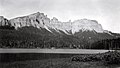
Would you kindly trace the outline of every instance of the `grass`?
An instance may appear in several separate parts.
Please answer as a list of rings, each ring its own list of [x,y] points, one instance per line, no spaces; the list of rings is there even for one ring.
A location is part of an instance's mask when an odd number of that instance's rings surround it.
[[[26,61],[22,61],[10,63],[0,64],[0,67],[3,68],[110,68],[110,66],[106,66],[102,64],[104,63],[98,62],[73,62],[68,58],[62,58],[58,59],[54,59],[42,60],[36,60]]]
[[[2,63],[0,64],[0,68],[115,68],[118,66],[114,65],[104,65],[104,63],[100,62],[74,62],[70,60],[72,59],[68,58],[61,58],[57,59],[51,59],[39,60],[35,60],[23,61],[19,61],[11,63]]]

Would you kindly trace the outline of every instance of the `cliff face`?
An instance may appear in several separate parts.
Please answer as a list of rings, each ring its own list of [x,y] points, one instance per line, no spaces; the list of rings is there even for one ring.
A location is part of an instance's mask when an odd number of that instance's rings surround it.
[[[27,16],[19,17],[12,19],[9,20],[9,21],[3,17],[0,17],[0,23],[1,21],[0,25],[6,25],[10,24],[10,25],[15,27],[17,29],[18,27],[31,26],[39,28],[44,28],[50,31],[50,29],[61,30],[66,33],[70,32],[71,31],[73,35],[75,32],[79,32],[80,30],[85,31],[95,31],[99,33],[103,33],[105,31],[101,28],[103,27],[99,24],[98,23],[97,21],[93,20],[84,19],[76,20],[72,22],[70,21],[66,22],[62,22],[57,19],[58,18],[52,17],[54,18],[50,20],[47,16],[48,15],[44,15],[44,13],[36,12],[38,13],[31,14]]]
[[[10,20],[8,20],[2,16],[0,16],[0,26],[8,25],[12,24],[8,21]]]
[[[45,24],[49,23],[50,19],[48,18],[46,17],[48,16],[46,16],[42,13],[37,12],[37,13],[32,14],[27,16],[15,18],[10,20],[12,26],[15,26],[15,28],[27,26],[33,26],[38,28],[42,27],[43,28]]]
[[[80,30],[85,31],[89,30],[90,31],[95,31],[99,33],[103,33],[104,31],[100,23],[99,25],[98,22],[94,20],[82,19],[80,20],[78,20],[74,21],[72,26],[73,26],[72,30],[73,34],[74,32],[78,32]],[[74,26],[75,26],[75,27],[74,28]]]

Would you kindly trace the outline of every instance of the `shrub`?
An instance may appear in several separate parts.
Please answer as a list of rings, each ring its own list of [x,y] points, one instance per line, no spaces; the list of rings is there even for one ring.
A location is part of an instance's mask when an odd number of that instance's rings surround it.
[[[83,62],[94,61],[102,61],[108,64],[116,64],[120,63],[120,53],[116,51],[111,51],[104,53],[100,54],[96,54],[84,55],[80,55],[72,57],[71,61]]]

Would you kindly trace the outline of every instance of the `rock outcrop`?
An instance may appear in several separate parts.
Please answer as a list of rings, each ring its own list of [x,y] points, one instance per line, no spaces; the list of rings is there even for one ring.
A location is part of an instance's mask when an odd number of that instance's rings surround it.
[[[2,16],[0,16],[0,26],[10,25],[12,23],[8,22],[10,21],[8,20]]]
[[[0,24],[1,26],[10,24],[10,25],[15,27],[17,29],[18,27],[31,26],[39,28],[44,28],[50,31],[49,28],[52,29],[65,31],[63,32],[68,33],[70,31],[72,31],[73,35],[75,32],[79,32],[80,30],[85,31],[89,31],[87,30],[91,31],[95,31],[99,33],[103,33],[105,31],[101,28],[103,27],[95,20],[82,19],[73,21],[72,23],[71,20],[67,22],[62,22],[57,19],[58,18],[53,17],[53,19],[49,19],[46,14],[45,16],[44,13],[36,12],[38,13],[31,14],[27,16],[19,17],[12,19],[9,20],[9,21],[5,18],[1,16],[0,19],[1,24],[0,22]]]
[[[50,19],[48,18],[47,17],[47,16],[42,13],[37,12],[37,13],[32,14],[27,16],[15,18],[10,20],[12,26],[15,26],[15,28],[27,26],[33,26],[38,28],[42,27],[43,28],[45,24],[49,23]]]
[[[80,30],[85,31],[89,30],[90,31],[95,31],[99,33],[103,33],[104,31],[100,23],[99,25],[98,22],[94,20],[82,19],[81,20],[77,20],[73,22],[72,27],[72,32],[74,33],[79,31]],[[75,26],[75,27],[74,28],[74,26]]]

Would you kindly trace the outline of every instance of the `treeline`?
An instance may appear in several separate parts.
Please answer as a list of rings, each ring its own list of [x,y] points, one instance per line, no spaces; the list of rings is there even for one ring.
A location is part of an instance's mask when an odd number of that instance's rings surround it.
[[[11,30],[16,29],[14,27],[9,25],[4,25],[6,26],[0,26],[0,29],[7,29]]]
[[[17,34],[8,35],[10,36],[6,35],[4,36],[0,42],[0,47],[3,48],[54,48],[52,47],[57,48],[85,48],[89,46],[85,45],[87,46],[84,45],[88,43],[83,43],[85,42],[83,39],[81,43],[78,39],[77,39],[74,37],[68,37],[64,35],[62,36],[45,36],[35,35],[31,34],[33,35],[29,34],[23,34],[22,32],[22,36],[16,33]]]
[[[91,50],[92,49],[120,49],[120,38],[116,38],[118,39],[109,39],[98,41],[92,44]]]

